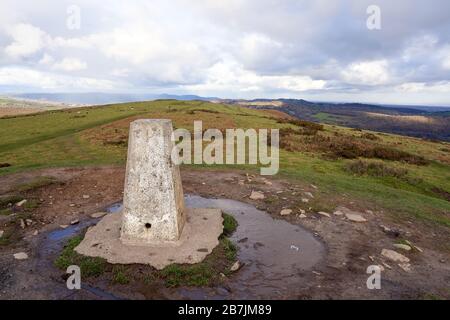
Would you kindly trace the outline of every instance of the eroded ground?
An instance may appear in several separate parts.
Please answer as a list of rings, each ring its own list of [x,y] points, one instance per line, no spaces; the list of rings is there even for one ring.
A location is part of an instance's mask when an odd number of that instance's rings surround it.
[[[284,281],[280,281],[280,288],[262,294],[258,298],[314,299],[371,298],[389,299],[438,298],[450,299],[449,233],[448,228],[406,220],[393,220],[391,215],[382,208],[372,207],[371,203],[350,198],[344,194],[325,194],[316,186],[291,180],[287,177],[261,177],[241,171],[195,170],[183,167],[182,172],[184,193],[205,197],[231,199],[250,204],[263,211],[267,212],[275,219],[283,219],[291,224],[306,228],[324,245],[325,251],[319,262],[308,270],[299,270],[292,276],[293,282],[300,281],[295,289],[285,288]],[[85,168],[49,169],[9,175],[0,177],[0,193],[3,202],[8,202],[7,196],[16,195],[10,199],[12,207],[5,203],[0,215],[0,230],[4,231],[0,243],[0,299],[49,299],[170,298],[190,297],[195,298],[222,297],[239,298],[235,285],[247,266],[225,277],[218,287],[197,289],[192,287],[168,288],[160,282],[147,285],[134,281],[124,284],[113,283],[106,276],[92,277],[86,280],[90,290],[84,289],[74,292],[65,289],[64,271],[54,267],[53,262],[59,254],[58,250],[43,252],[42,247],[52,230],[62,230],[78,219],[81,224],[92,219],[90,215],[122,200],[124,167]],[[382,290],[368,290],[366,286],[366,268],[370,265],[382,265]],[[344,215],[333,214],[339,205],[358,212],[367,222],[352,222]],[[408,265],[392,261],[381,255],[382,248],[394,250],[411,259]],[[18,261],[13,255],[22,251],[28,255],[28,259]],[[412,250],[405,251],[393,245],[409,243]],[[25,198],[27,203],[18,206],[13,204]],[[289,214],[280,215],[283,209],[293,210]],[[133,272],[140,272],[139,266],[131,266]],[[302,260],[302,249],[300,245],[298,258]],[[247,241],[243,238],[236,241]]]

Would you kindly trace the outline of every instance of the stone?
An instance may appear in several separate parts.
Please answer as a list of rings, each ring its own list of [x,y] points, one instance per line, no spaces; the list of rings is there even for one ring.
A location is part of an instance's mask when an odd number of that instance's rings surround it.
[[[80,221],[77,219],[73,220],[70,222],[70,225],[74,225],[79,224]]]
[[[26,226],[31,226],[33,223],[34,222],[30,219],[27,219],[25,220]]]
[[[90,215],[92,218],[100,218],[106,215],[108,213],[106,212],[97,212]]]
[[[304,192],[304,194],[310,198],[314,198],[313,194],[310,192]]]
[[[299,209],[300,214],[304,214],[307,212],[303,209]]]
[[[24,219],[20,219],[20,226],[23,230],[26,226]]]
[[[186,208],[186,223],[180,237],[177,241],[158,243],[140,243],[137,245],[130,245],[120,240],[120,231],[122,224],[122,213],[108,214],[103,217],[98,223],[87,230],[85,237],[81,243],[74,250],[83,255],[93,257],[101,257],[113,264],[141,264],[150,265],[159,270],[160,270],[173,263],[180,264],[193,264],[201,262],[219,243],[219,237],[223,231],[223,220],[221,210],[217,209],[191,208]],[[207,250],[198,251],[199,247]]]
[[[409,245],[401,244],[394,244],[393,246],[398,249],[399,249],[407,251],[411,251],[411,247]]]
[[[37,231],[36,229],[33,233],[33,236],[37,236],[39,233],[38,229]]]
[[[83,195],[82,198],[84,199],[88,199],[91,197],[88,195]]]
[[[18,252],[20,253],[16,253],[13,255],[16,260],[23,260],[28,259],[28,255],[24,252]]]
[[[326,212],[325,212],[322,211],[318,212],[318,214],[329,218],[332,216],[330,214]]]
[[[71,203],[70,205],[69,203],[69,207],[75,207],[75,204]]]
[[[289,215],[293,212],[292,211],[291,209],[283,209],[282,211],[281,209],[280,215],[283,216]]]
[[[366,222],[367,220],[365,218],[358,214],[350,213],[346,213],[345,216],[347,219],[353,222],[361,223],[362,222]]]
[[[308,217],[304,214],[300,214],[299,217],[300,219],[304,219]]]
[[[332,213],[337,216],[341,216],[345,214],[340,210],[337,210]]]
[[[252,191],[250,196],[249,198],[253,200],[260,200],[265,198],[264,194],[260,192],[256,191]]]
[[[309,201],[310,200],[306,198],[302,198],[301,201],[304,203],[308,203]]]
[[[381,255],[395,262],[408,263],[409,263],[410,259],[403,255],[395,251],[387,249],[382,249]]]
[[[60,228],[65,229],[70,225],[60,225]]]
[[[231,266],[230,271],[234,272],[239,270],[241,266],[240,262],[238,261],[237,261]]]
[[[171,155],[174,145],[172,138],[172,120],[154,119],[141,119],[132,122],[130,126],[123,206],[123,219],[121,233],[121,240],[125,243],[133,244],[175,241],[179,239],[186,220],[184,200],[179,167],[172,162]]]
[[[0,238],[3,237],[4,233],[4,231],[2,230],[0,230]]]
[[[411,272],[411,264],[409,263],[401,263],[397,265],[399,266],[399,267],[406,272]]]
[[[18,207],[20,207],[24,205],[27,201],[28,200],[25,199],[21,200],[22,201],[16,203],[15,205]]]

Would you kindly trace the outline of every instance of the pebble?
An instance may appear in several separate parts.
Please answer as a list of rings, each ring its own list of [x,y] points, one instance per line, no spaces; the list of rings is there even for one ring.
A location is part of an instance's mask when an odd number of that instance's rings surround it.
[[[399,249],[407,251],[411,251],[411,247],[409,245],[401,244],[394,244],[393,246],[398,249]]]
[[[304,194],[309,197],[312,198],[314,198],[313,194],[310,192],[305,192]]]
[[[16,203],[15,205],[19,207],[20,207],[26,203],[27,201],[25,198],[24,200],[20,200],[22,201]]]
[[[330,218],[332,216],[330,214],[326,212],[321,211],[317,213],[319,214],[326,217]]]
[[[230,271],[234,272],[240,269],[241,265],[239,261],[237,261],[231,266]]]
[[[300,213],[299,218],[304,219],[308,217],[304,214],[301,214]]]
[[[88,195],[83,195],[83,197],[82,195],[83,199],[88,199],[91,197]]]
[[[358,214],[350,213],[346,213],[345,216],[347,219],[353,222],[366,222],[367,220],[365,218]]]
[[[411,264],[407,263],[401,263],[397,265],[399,266],[399,267],[406,272],[411,272]]]
[[[18,252],[20,253],[16,253],[13,255],[16,260],[23,260],[28,259],[28,255],[24,252]]]
[[[301,201],[304,203],[308,203],[309,201],[310,200],[306,198],[302,198]]]
[[[252,191],[250,197],[250,199],[255,200],[260,200],[265,198],[264,194],[260,192],[256,191]]]
[[[99,218],[104,216],[108,213],[104,212],[97,212],[90,215],[92,218]]]
[[[73,220],[69,223],[72,225],[75,225],[79,223],[79,220],[77,219]]]
[[[282,211],[281,209],[280,215],[283,216],[289,215],[293,212],[292,211],[291,209],[283,209]]]
[[[395,251],[387,249],[382,249],[381,255],[395,262],[407,263],[411,260],[410,259],[403,255]]]
[[[65,229],[69,226],[67,225],[60,225],[60,228]]]
[[[0,230],[0,238],[3,237],[4,233],[4,231],[2,230]]]

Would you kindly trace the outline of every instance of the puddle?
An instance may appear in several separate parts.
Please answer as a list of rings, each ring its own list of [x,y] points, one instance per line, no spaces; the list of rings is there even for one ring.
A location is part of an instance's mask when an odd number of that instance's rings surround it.
[[[169,298],[190,299],[247,299],[292,298],[298,290],[308,287],[308,279],[313,267],[321,261],[325,254],[324,246],[312,233],[298,226],[291,224],[284,220],[274,218],[265,212],[257,209],[249,204],[227,199],[209,199],[188,194],[185,198],[186,207],[219,208],[235,217],[239,225],[237,229],[231,237],[232,241],[239,247],[238,258],[244,265],[238,272],[232,275],[226,287],[208,288],[187,288],[167,289],[163,290],[165,295]],[[77,225],[71,226],[48,233],[41,246],[42,261],[47,260],[44,256],[54,255],[61,251],[66,240],[78,234],[85,228],[98,222],[101,218],[82,221]],[[111,298],[115,296],[96,288],[86,287],[84,288],[102,298]],[[115,203],[106,209],[109,214],[119,213],[122,207],[121,203]],[[48,262],[44,264],[49,266]]]
[[[239,248],[238,259],[246,265],[233,277],[227,292],[223,292],[223,288],[219,288],[214,292],[205,293],[205,298],[217,298],[250,299],[282,297],[286,295],[292,296],[292,292],[302,286],[307,286],[305,279],[305,273],[310,274],[313,267],[321,261],[325,253],[324,245],[311,233],[305,229],[280,219],[275,219],[265,212],[257,209],[249,204],[227,199],[209,199],[196,196],[186,196],[186,205],[190,207],[203,207],[218,208],[227,213],[233,215],[238,222],[239,226],[231,238]],[[198,292],[193,296],[198,299]]]

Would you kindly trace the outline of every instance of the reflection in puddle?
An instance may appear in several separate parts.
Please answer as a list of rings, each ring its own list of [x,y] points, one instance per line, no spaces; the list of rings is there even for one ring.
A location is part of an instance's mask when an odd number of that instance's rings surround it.
[[[186,195],[185,200],[187,207],[218,208],[235,217],[239,225],[231,239],[239,248],[238,259],[244,265],[236,274],[232,275],[226,287],[221,286],[216,288],[188,288],[168,289],[164,290],[169,298],[192,299],[248,299],[292,297],[294,293],[308,285],[305,275],[310,272],[314,265],[320,262],[325,253],[323,244],[314,237],[309,231],[280,219],[275,219],[268,214],[248,204],[228,199],[209,199],[197,196]],[[74,236],[85,228],[98,222],[101,218],[82,221],[77,225],[54,231],[49,233],[44,248],[51,251],[61,249],[65,240]],[[107,212],[112,214],[120,212],[122,208],[121,203],[116,203],[107,208]]]

